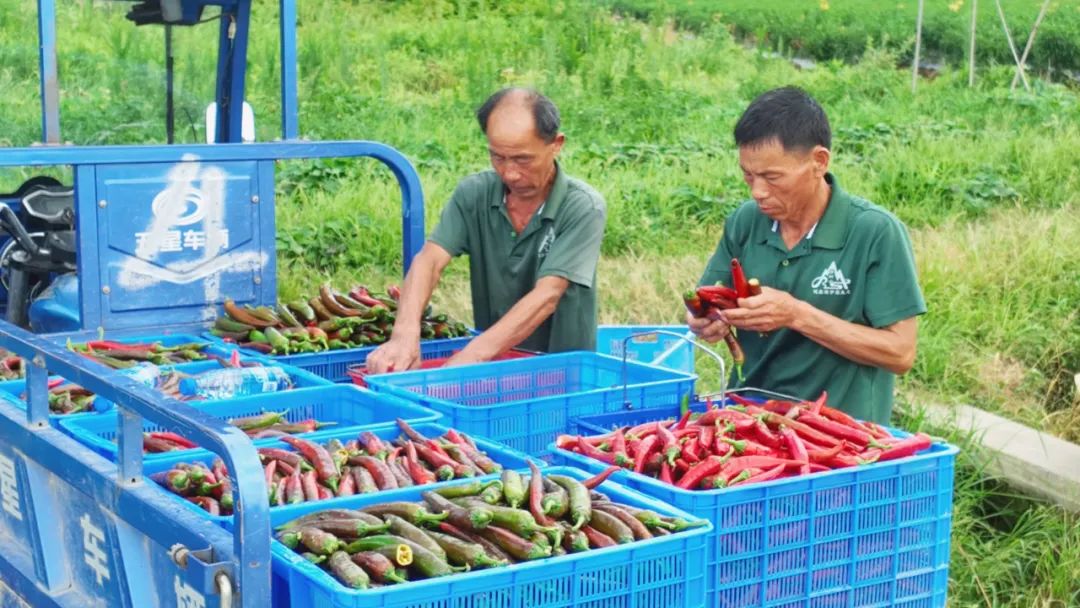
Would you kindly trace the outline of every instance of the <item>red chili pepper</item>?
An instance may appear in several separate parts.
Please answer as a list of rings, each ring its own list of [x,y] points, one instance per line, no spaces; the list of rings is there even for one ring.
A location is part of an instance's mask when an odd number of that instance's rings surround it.
[[[675,460],[674,473],[680,476],[690,469],[690,464],[682,458],[678,458]]]
[[[750,439],[734,440],[724,437],[723,440],[734,448],[736,455],[757,456],[776,456],[777,452]]]
[[[674,465],[674,460],[678,457],[681,451],[672,432],[659,422],[656,424],[657,432],[662,442],[662,452],[666,460],[670,465]]]
[[[773,449],[779,449],[784,443],[782,439],[773,433],[761,419],[756,419],[753,428],[754,433],[761,443]]]
[[[579,441],[577,446],[580,453],[590,458],[609,464],[615,464],[615,459],[614,455],[600,450],[586,441]]]
[[[443,452],[434,450],[430,445],[422,443],[415,443],[415,449],[423,459],[436,468],[447,466],[453,469],[455,477],[471,477],[476,475],[472,468],[454,460]]]
[[[529,495],[528,499],[529,509],[537,523],[546,527],[554,525],[554,520],[545,513],[542,503],[544,492],[542,475],[535,463],[530,460],[528,464],[531,474],[529,485]]]
[[[733,257],[730,263],[732,278],[732,284],[739,298],[745,298],[750,297],[750,289],[743,269],[738,259]]]
[[[297,467],[290,476],[285,487],[286,501],[290,504],[294,504],[304,502],[304,493],[300,471]]]
[[[651,421],[633,427],[624,434],[628,437],[640,438],[642,439],[652,434],[656,433],[656,426],[659,422]],[[661,421],[662,424],[670,421]]]
[[[808,458],[811,464],[826,464],[829,462],[843,450],[844,446],[842,445],[837,445],[832,448],[824,450],[812,449],[808,449],[807,452]]]
[[[660,473],[659,477],[660,481],[670,484],[673,484],[672,471],[671,466],[667,460],[662,460],[660,467]]]
[[[829,420],[823,417],[806,410],[801,410],[797,419],[802,422],[834,437],[850,441],[860,446],[866,446],[872,443],[876,446],[877,442],[868,432]]]
[[[422,485],[436,482],[436,476],[430,471],[424,468],[419,462],[416,449],[413,442],[406,442],[406,467],[410,476],[417,485]]]
[[[706,313],[706,307],[701,298],[693,289],[684,293],[683,296],[684,305],[693,317],[698,318],[704,317]]]
[[[808,438],[819,445],[832,446],[840,443],[840,439],[828,435],[802,422],[785,417],[765,410],[760,408],[752,406],[748,408],[748,413],[755,415],[761,415],[763,420],[771,426],[778,427],[782,425],[787,425],[800,434],[803,438]]]
[[[680,488],[685,489],[696,488],[705,477],[718,473],[724,465],[726,460],[722,458],[714,456],[710,456],[689,470],[675,485]]]
[[[791,454],[792,459],[801,461],[805,463],[800,470],[801,474],[809,474],[809,457],[806,447],[796,433],[791,429],[783,426],[780,430],[780,434],[783,438]]]
[[[794,460],[784,458],[769,456],[738,456],[730,459],[726,464],[722,472],[729,477],[743,470],[752,468],[765,469],[772,468],[781,464],[787,467],[800,468],[804,463]]]
[[[892,460],[912,455],[920,451],[931,447],[932,441],[930,437],[922,433],[918,433],[907,438],[901,439],[893,443],[888,444],[886,449],[881,449],[880,454],[879,461],[883,461]]]
[[[264,468],[265,481],[267,486],[268,486],[272,501],[273,501],[275,486],[274,479],[277,467],[277,460],[271,460]]]
[[[685,429],[692,413],[692,412],[688,410],[684,412],[676,424],[674,425],[673,430],[677,431],[680,430]]]
[[[641,441],[633,456],[634,463],[633,470],[638,473],[643,472],[649,456],[653,453],[659,441],[658,435],[651,435]]]
[[[301,476],[301,481],[304,497],[308,501],[315,501],[319,500],[318,485],[315,471],[309,471]]]
[[[175,433],[162,431],[154,431],[148,433],[148,436],[170,442],[187,448],[194,448],[198,447],[195,443]]]
[[[582,482],[582,485],[589,489],[593,489],[602,483],[615,472],[619,471],[623,467],[617,466],[609,466],[604,471]]]
[[[734,452],[734,448],[726,442],[724,437],[717,435],[713,448],[713,453],[719,456],[723,456]]]
[[[752,476],[744,480],[733,482],[731,486],[743,485],[768,481],[778,478],[784,473],[786,466],[784,465],[777,465],[777,466]]]
[[[352,474],[343,474],[341,481],[338,488],[337,496],[350,496],[354,495],[356,490],[355,479]]]
[[[693,440],[686,441],[683,445],[681,454],[683,460],[690,464],[694,464],[702,460],[697,450],[698,446],[697,441],[692,439]]]
[[[389,451],[388,446],[373,433],[369,431],[365,431],[359,435],[359,440],[368,454],[376,458],[385,459]]]
[[[716,426],[712,424],[705,426],[703,426],[701,432],[698,437],[698,443],[700,448],[707,450],[712,446],[716,432]]]
[[[612,438],[610,451],[616,454],[626,454],[626,441],[621,428],[615,431]]]
[[[328,451],[319,444],[290,436],[281,437],[282,441],[295,448],[309,460],[314,466],[320,481],[336,492],[339,478],[339,474],[335,463]]]
[[[827,391],[823,391],[819,398],[809,404],[808,410],[815,414],[820,415],[822,407],[824,406],[827,400]]]
[[[737,300],[739,296],[737,290],[721,285],[713,285],[711,286],[702,286],[697,288],[696,292],[702,301],[711,303],[720,300],[727,300],[733,303]]]

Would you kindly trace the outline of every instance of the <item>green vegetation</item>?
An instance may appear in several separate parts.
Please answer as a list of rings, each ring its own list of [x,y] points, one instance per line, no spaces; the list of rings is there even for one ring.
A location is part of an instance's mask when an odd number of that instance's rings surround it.
[[[897,51],[899,61],[910,65],[913,54],[918,5],[918,0],[883,2],[872,0],[731,0],[723,2],[678,2],[667,0],[604,0],[618,12],[640,18],[658,20],[673,18],[680,27],[698,31],[718,22],[727,24],[736,37],[776,51],[822,60],[855,61],[862,57],[868,45]],[[1030,68],[1043,72],[1080,69],[1080,6],[1074,2],[1053,1],[1049,6],[1027,61]],[[956,65],[967,61],[973,0],[926,0],[924,7],[922,60],[948,62]],[[982,2],[977,5],[976,54],[979,65],[993,63],[1011,66],[1015,63],[993,2]],[[1001,4],[1018,53],[1022,52],[1043,2],[1034,0],[1003,0]]]
[[[650,2],[645,21],[612,14],[608,8],[576,1],[403,1],[300,3],[301,132],[312,139],[373,139],[398,147],[414,161],[423,179],[429,229],[460,176],[486,167],[485,147],[471,113],[487,94],[506,84],[533,84],[560,104],[568,140],[563,161],[570,172],[591,182],[608,198],[609,219],[600,272],[602,321],[612,323],[678,322],[682,317],[679,293],[695,281],[717,242],[726,213],[747,196],[729,134],[738,114],[758,92],[790,82],[810,90],[827,108],[835,130],[835,172],[846,188],[894,210],[911,228],[930,312],[921,322],[919,359],[900,387],[906,397],[976,404],[1067,437],[1080,440],[1080,404],[1071,377],[1080,370],[1080,231],[1076,150],[1080,149],[1080,94],[1064,85],[1037,81],[1032,92],[1008,91],[1013,72],[1007,65],[982,65],[974,89],[961,68],[948,68],[913,94],[902,65],[915,2],[908,0],[901,11],[859,9],[851,40],[827,43],[836,28],[797,15],[821,10],[815,2],[779,17],[753,8],[789,6],[778,1],[728,3],[721,18],[689,19],[689,8]],[[958,463],[951,598],[954,606],[1060,606],[1080,604],[1080,527],[1060,510],[1018,499],[983,473],[984,456],[966,449]],[[399,193],[388,170],[364,160],[283,164],[278,177],[279,290],[287,297],[310,290],[328,276],[340,284],[361,279],[379,286],[400,276]],[[123,3],[83,2],[60,5],[63,139],[85,144],[163,141],[162,30],[123,23]],[[34,16],[17,0],[0,0],[1,145],[26,145],[38,137]],[[217,26],[177,31],[178,137],[199,142],[203,109],[212,96]],[[256,9],[248,99],[256,110],[260,140],[279,134],[274,10]],[[731,35],[759,30],[755,21],[799,30],[821,63],[801,72],[785,61],[745,47]],[[1038,43],[1080,44],[1075,4],[1061,2],[1047,20]],[[436,297],[439,307],[468,319],[468,287],[464,264],[455,261]],[[1016,25],[1033,21],[1038,2],[1004,2]],[[965,17],[928,1],[928,20],[949,17],[964,27]],[[1034,67],[1069,65],[1037,44]],[[887,43],[865,23],[896,29]],[[826,18],[850,9],[834,0]],[[985,35],[1001,36],[991,22],[980,27]],[[991,3],[979,3],[983,16],[993,16]],[[797,36],[783,32],[789,50]],[[4,175],[4,187],[21,176]]]

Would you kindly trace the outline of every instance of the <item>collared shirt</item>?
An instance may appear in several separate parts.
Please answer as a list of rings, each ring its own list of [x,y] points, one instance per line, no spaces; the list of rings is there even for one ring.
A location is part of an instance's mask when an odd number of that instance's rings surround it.
[[[738,257],[748,278],[756,277],[766,286],[783,290],[821,310],[852,323],[881,328],[926,312],[926,305],[918,283],[911,243],[905,227],[894,215],[876,205],[844,192],[831,174],[825,176],[832,189],[826,211],[814,228],[789,251],[775,222],[762,214],[755,201],[747,201],[728,217],[721,242],[702,276],[701,284],[731,283],[730,258]],[[895,374],[887,370],[855,363],[789,329],[779,329],[762,336],[755,332],[739,332],[738,338],[746,354],[745,386],[769,389],[808,399],[816,398],[824,389],[828,391],[828,403],[860,418],[887,424],[892,410]]]
[[[557,166],[557,173],[549,195],[519,235],[515,230],[505,206],[505,187],[497,173],[491,170],[471,175],[459,183],[429,239],[454,256],[468,254],[475,327],[485,331],[501,318],[545,276],[561,276],[571,282],[554,311],[519,347],[546,352],[595,349],[597,323],[595,277],[606,216],[605,201],[593,188],[565,173],[561,166]]]

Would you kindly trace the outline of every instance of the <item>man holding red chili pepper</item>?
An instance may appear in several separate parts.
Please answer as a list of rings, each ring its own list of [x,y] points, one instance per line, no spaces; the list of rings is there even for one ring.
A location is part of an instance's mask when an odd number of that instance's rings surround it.
[[[595,275],[606,218],[605,201],[592,187],[568,175],[556,160],[565,140],[556,106],[546,97],[533,90],[512,88],[496,92],[479,109],[476,116],[484,133],[493,170],[471,175],[459,183],[439,222],[413,263],[405,279],[391,339],[367,358],[367,368],[374,373],[418,367],[420,319],[443,270],[453,257],[468,253],[475,326],[484,332],[447,362],[447,366],[490,360],[515,347],[546,352],[595,349],[596,313]]]
[[[721,240],[701,279],[702,286],[721,282],[740,291],[734,280],[759,279],[761,294],[737,297],[737,307],[719,311],[712,319],[687,316],[691,330],[710,342],[724,338],[732,327],[737,328],[746,359],[744,385],[770,389],[807,398],[827,390],[830,403],[861,419],[887,424],[891,413],[895,376],[911,369],[916,355],[917,317],[927,310],[918,282],[909,236],[903,224],[885,209],[845,192],[829,171],[831,130],[823,108],[805,92],[790,86],[763,93],[749,105],[734,129],[740,164],[752,198],[728,217]],[[741,262],[743,277],[733,270],[733,258]]]

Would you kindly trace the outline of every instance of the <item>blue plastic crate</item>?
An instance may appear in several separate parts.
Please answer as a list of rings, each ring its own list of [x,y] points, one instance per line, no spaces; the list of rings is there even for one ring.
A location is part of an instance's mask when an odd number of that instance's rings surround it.
[[[788,605],[811,608],[901,605],[945,607],[949,564],[954,463],[958,448],[945,444],[937,444],[913,457],[741,487],[707,491],[683,490],[631,471],[616,472],[611,479],[714,523],[708,548],[708,607],[758,607]],[[583,433],[604,432],[615,426],[676,417],[678,409],[658,410],[581,418],[576,422]],[[599,472],[607,465],[572,452],[554,449],[554,462]]]
[[[479,450],[505,469],[527,470],[531,462],[543,468],[545,463],[499,444],[478,437],[473,438]],[[400,428],[395,424],[362,429],[352,428],[306,434],[303,438],[322,444],[334,438],[344,442],[356,438],[363,430],[370,431],[383,440],[392,441],[402,434]],[[208,451],[201,449],[167,454],[168,458],[160,458],[146,464],[143,472],[148,476],[157,472],[167,471],[177,464],[182,463],[202,462],[209,467],[216,456]],[[418,432],[430,438],[441,436],[447,432],[449,428],[433,423],[418,423],[409,425]],[[225,520],[231,520],[233,516],[212,516],[196,505],[177,497],[182,504],[225,526]],[[352,497],[336,497],[307,505],[317,505],[323,508],[337,508]],[[259,447],[281,448],[290,451],[295,451],[290,445],[277,440],[259,443]],[[458,479],[422,486],[426,490],[454,484]],[[392,490],[376,493],[385,500],[392,500],[392,496],[401,490]],[[272,506],[272,513],[288,506]]]
[[[188,404],[211,415],[224,419],[256,415],[266,412],[284,412],[285,421],[294,422],[313,418],[322,422],[335,422],[338,429],[358,429],[382,426],[401,418],[410,423],[430,422],[441,418],[439,414],[413,403],[353,386],[328,384],[320,386],[264,394],[222,401],[193,401]],[[118,446],[115,442],[119,417],[115,411],[97,415],[62,419],[59,424],[69,435],[105,457],[115,461]],[[149,453],[145,455],[146,462],[193,452],[186,450],[163,453]],[[149,431],[170,430],[144,420],[144,430]],[[276,440],[271,438],[255,441],[259,446]],[[298,436],[307,437],[323,431]]]
[[[622,410],[627,401],[637,407],[677,406],[685,395],[692,394],[696,376],[668,369],[632,362],[623,363],[620,359],[591,352],[570,352],[531,358],[445,368],[368,376],[367,380],[372,389],[411,399],[446,415],[443,423],[468,433],[487,437],[534,456],[543,456],[556,435],[567,432],[572,419],[586,414]]]
[[[645,363],[649,363],[689,373],[695,373],[694,346],[687,341],[668,334],[647,333],[659,330],[685,335],[690,331],[686,325],[636,325],[618,326],[598,326],[596,348],[597,352],[621,358],[625,350],[628,359]]]
[[[17,408],[26,409],[26,379],[0,382],[0,394],[5,395]],[[158,366],[163,371],[174,370],[190,374],[195,374],[221,367],[221,362],[211,359],[179,364]],[[99,398],[94,400],[94,411],[68,415],[50,414],[51,425],[63,431],[58,421],[81,416],[91,416],[114,409],[114,405],[109,399]],[[297,369],[290,369],[290,374],[294,379],[297,387],[306,387],[328,385],[327,381]],[[173,335],[168,337],[171,341],[156,337],[152,341],[160,341],[167,346],[184,343],[196,338],[185,335]],[[221,350],[219,346],[210,345],[207,352],[226,359],[232,353]],[[54,375],[49,377],[49,382],[61,378],[61,376]],[[246,355],[242,360],[251,361]],[[125,340],[134,343],[137,339]]]
[[[704,605],[705,541],[712,528],[705,527],[608,548],[399,585],[365,590],[348,590],[327,573],[276,541],[272,542],[272,590],[275,606],[353,608],[654,608],[698,608]],[[685,513],[609,481],[597,488],[617,501],[671,516],[688,517]],[[271,513],[271,524],[276,526],[323,507],[319,504],[277,509]],[[387,501],[385,496],[357,496],[342,502],[338,507],[355,508]],[[548,471],[584,480],[589,476],[577,469],[562,467]],[[421,500],[420,491],[413,489],[393,495],[396,500]]]
[[[302,369],[335,383],[345,383],[352,382],[347,373],[349,366],[364,364],[368,355],[378,347],[370,346],[349,349],[333,350],[316,353],[309,353],[281,356],[270,356],[241,348],[242,352]],[[462,349],[471,341],[473,337],[421,340],[420,345],[422,359],[427,359],[449,357]]]

